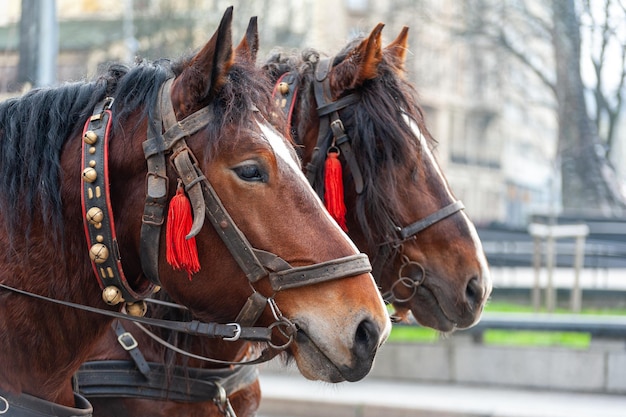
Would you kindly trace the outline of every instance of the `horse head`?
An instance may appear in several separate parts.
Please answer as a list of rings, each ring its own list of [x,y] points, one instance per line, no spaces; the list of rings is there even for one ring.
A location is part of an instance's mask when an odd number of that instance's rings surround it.
[[[452,192],[432,152],[434,142],[427,128],[413,87],[406,79],[404,64],[407,51],[408,28],[404,28],[395,40],[384,48],[381,40],[383,24],[378,24],[367,37],[356,39],[331,58],[325,58],[314,50],[304,50],[301,57],[277,54],[269,59],[264,68],[277,85],[274,94],[278,103],[288,115],[292,134],[298,145],[307,176],[320,196],[328,199],[328,158],[337,156],[341,163],[344,210],[337,218],[341,224],[345,215],[345,228],[360,249],[368,253],[373,264],[374,274],[386,300],[393,303],[401,317],[410,310],[420,324],[446,331],[472,326],[477,322],[491,291],[491,282],[485,256],[475,228]]]

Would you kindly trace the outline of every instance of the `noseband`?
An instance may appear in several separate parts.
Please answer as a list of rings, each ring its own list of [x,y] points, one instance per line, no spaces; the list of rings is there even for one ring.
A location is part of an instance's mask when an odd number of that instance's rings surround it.
[[[362,194],[364,185],[363,177],[351,145],[351,140],[346,132],[338,111],[360,101],[361,96],[358,92],[354,92],[337,100],[333,100],[328,75],[332,65],[333,58],[327,58],[317,61],[314,79],[314,91],[320,124],[317,142],[312,154],[310,162],[306,165],[306,177],[315,189],[315,182],[318,171],[324,168],[322,156],[319,151],[326,148],[325,144],[329,128],[332,132],[331,145],[339,148],[351,172],[357,194]],[[463,202],[457,200],[422,219],[405,226],[401,226],[391,223],[389,237],[381,244],[372,264],[372,275],[379,281],[384,265],[397,254],[402,252],[402,246],[404,242],[413,238],[420,232],[440,221],[464,209]],[[423,266],[402,254],[402,263],[398,273],[398,278],[389,291],[382,294],[384,300],[390,303],[395,301],[402,302],[407,301],[414,296],[418,286],[422,284],[426,276]],[[278,79],[273,95],[278,106],[282,108],[290,125],[298,91],[297,74],[293,72],[287,72]],[[413,290],[408,298],[398,298],[393,291],[399,284]],[[405,275],[405,271],[420,269],[423,277],[418,281]],[[297,143],[302,146],[298,136],[294,135]],[[282,98],[276,98],[277,93],[281,94]]]
[[[327,281],[370,272],[371,268],[366,254],[353,255],[312,265],[294,267],[274,253],[254,248],[234,222],[209,181],[198,166],[197,161],[184,140],[209,124],[212,117],[212,109],[210,105],[177,122],[170,96],[172,81],[171,77],[161,88],[158,107],[155,112],[161,118],[157,122],[157,128],[152,130],[143,146],[148,168],[146,211],[144,214],[144,229],[158,229],[163,222],[164,204],[159,211],[153,209],[154,204],[167,196],[167,175],[164,168],[166,153],[171,153],[170,159],[190,198],[194,213],[194,223],[188,238],[200,232],[205,216],[209,220],[250,282],[254,283],[267,276],[273,290],[277,291],[311,285]],[[153,282],[158,282],[158,268],[153,259],[158,258],[158,235],[153,232],[142,237],[142,257],[151,250],[152,254],[142,259],[144,269]],[[262,118],[256,109],[257,117]],[[253,313],[260,315],[262,310]],[[159,128],[162,124],[163,134]],[[150,210],[150,216],[145,215]]]

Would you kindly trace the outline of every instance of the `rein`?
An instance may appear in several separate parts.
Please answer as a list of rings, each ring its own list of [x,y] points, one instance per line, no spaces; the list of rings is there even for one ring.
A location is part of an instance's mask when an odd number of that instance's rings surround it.
[[[24,393],[17,395],[4,391],[0,388],[0,415],[4,417],[40,417],[44,416],[67,417],[92,417],[93,409],[88,400],[78,393],[74,393],[74,398],[76,407],[70,407],[61,405],[32,396]]]
[[[149,122],[147,140],[142,144],[149,171],[146,177],[146,200],[142,222],[140,250],[142,271],[151,280],[143,288],[136,290],[131,288],[122,270],[121,255],[116,237],[109,193],[108,160],[108,143],[112,116],[111,107],[113,99],[108,97],[96,106],[92,115],[86,123],[83,136],[82,173],[84,226],[94,273],[103,291],[103,299],[109,306],[125,302],[129,314],[122,313],[51,298],[1,284],[0,288],[38,299],[115,318],[128,320],[190,334],[222,339],[227,341],[246,340],[267,342],[270,346],[253,363],[267,361],[291,344],[297,330],[296,326],[282,315],[272,296],[268,298],[254,290],[233,324],[205,323],[199,321],[179,322],[140,317],[146,312],[144,298],[155,291],[160,283],[158,273],[159,240],[167,200],[169,179],[166,172],[165,154],[171,154],[170,159],[190,199],[194,216],[193,224],[188,237],[196,236],[207,217],[252,285],[267,276],[274,292],[372,272],[369,260],[365,254],[358,254],[310,265],[295,267],[275,254],[254,248],[236,225],[198,165],[195,157],[184,140],[207,126],[213,118],[210,104],[180,121],[176,119],[170,96],[172,77],[161,86],[154,113],[159,120]],[[252,327],[268,305],[277,321],[265,328]],[[7,409],[21,406],[23,397],[0,396],[0,404],[5,400]],[[281,346],[271,343],[274,328],[288,341]],[[230,412],[228,398],[220,408]],[[261,122],[266,123],[254,108]]]
[[[306,167],[306,177],[314,188],[317,174],[324,166],[320,149],[326,148],[325,144],[329,128],[332,132],[331,146],[335,146],[339,148],[351,171],[357,195],[363,192],[363,177],[351,145],[351,140],[346,132],[338,111],[359,102],[361,98],[359,93],[355,92],[333,101],[328,76],[332,64],[333,58],[327,58],[318,61],[314,76],[314,92],[320,124],[316,145],[311,156],[311,160]],[[379,245],[379,249],[372,263],[372,274],[377,280],[381,276],[384,265],[397,254],[402,252],[402,244],[430,226],[464,209],[462,201],[458,200],[445,206],[424,218],[416,221],[406,226],[398,226],[392,222],[391,227],[393,237]],[[383,299],[389,303],[396,301],[403,302],[407,301],[415,295],[418,286],[422,284],[426,276],[425,271],[421,264],[410,260],[403,254],[402,264],[398,272],[398,278],[389,291],[382,294]],[[296,82],[298,78],[296,72],[287,72],[279,78],[274,88],[273,96],[277,105],[282,109],[286,116],[290,126],[297,97],[298,86]],[[413,290],[411,296],[407,298],[397,298],[393,291],[399,284]],[[422,280],[418,281],[403,275],[405,271],[417,269],[422,271]],[[278,93],[282,94],[282,98],[274,98]],[[299,141],[297,145],[304,146]]]

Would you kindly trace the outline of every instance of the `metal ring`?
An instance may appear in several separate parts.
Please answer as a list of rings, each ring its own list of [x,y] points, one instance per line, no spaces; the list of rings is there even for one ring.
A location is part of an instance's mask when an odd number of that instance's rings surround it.
[[[424,282],[426,277],[426,273],[424,267],[419,263],[414,261],[410,261],[404,254],[403,257],[403,264],[399,267],[398,273],[399,279],[405,278],[409,278],[415,284],[412,284],[416,287],[420,285]],[[421,270],[421,280],[417,281],[410,276],[405,276],[404,273],[405,268],[409,267],[413,267],[416,266]]]
[[[295,325],[286,319],[283,318],[282,320],[274,322],[268,326],[271,333],[275,327],[287,340],[284,344],[280,345],[274,344],[271,339],[267,342],[271,348],[278,350],[283,350],[290,346],[294,339],[295,329]],[[283,329],[281,326],[284,326],[284,331]]]
[[[3,407],[1,408],[0,409],[0,414],[4,414],[7,413],[10,407],[8,400],[1,396],[0,397],[0,407]]]
[[[418,285],[415,285],[417,282],[408,277],[401,277],[395,281],[390,290],[393,297],[393,301],[400,302],[407,302],[416,295]],[[398,297],[395,292],[395,289],[398,284],[402,284],[405,288],[412,289],[410,296],[403,298]]]

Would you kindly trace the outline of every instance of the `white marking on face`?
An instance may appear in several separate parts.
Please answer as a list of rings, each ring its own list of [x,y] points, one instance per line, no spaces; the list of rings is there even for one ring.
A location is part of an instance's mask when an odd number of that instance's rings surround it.
[[[301,169],[296,159],[294,159],[294,153],[290,148],[290,146],[283,137],[276,132],[273,128],[265,123],[261,123],[257,121],[257,123],[263,133],[264,137],[268,142],[274,151],[275,155],[286,163],[294,172],[298,180],[302,182],[307,190],[309,190],[314,199],[319,205],[331,223],[344,237],[349,243],[356,253],[360,253],[357,247],[327,211],[322,202],[309,183]]]
[[[476,256],[481,267],[481,273],[485,288],[486,295],[490,294],[492,289],[492,283],[486,258],[482,246],[481,242],[475,227],[465,212],[461,209],[460,213],[463,217],[469,230],[476,249]],[[417,123],[412,119],[408,115],[404,114],[404,119],[419,140],[424,153],[434,168],[449,197],[454,201],[456,200],[450,189],[448,184],[434,156],[431,151],[429,146]]]

